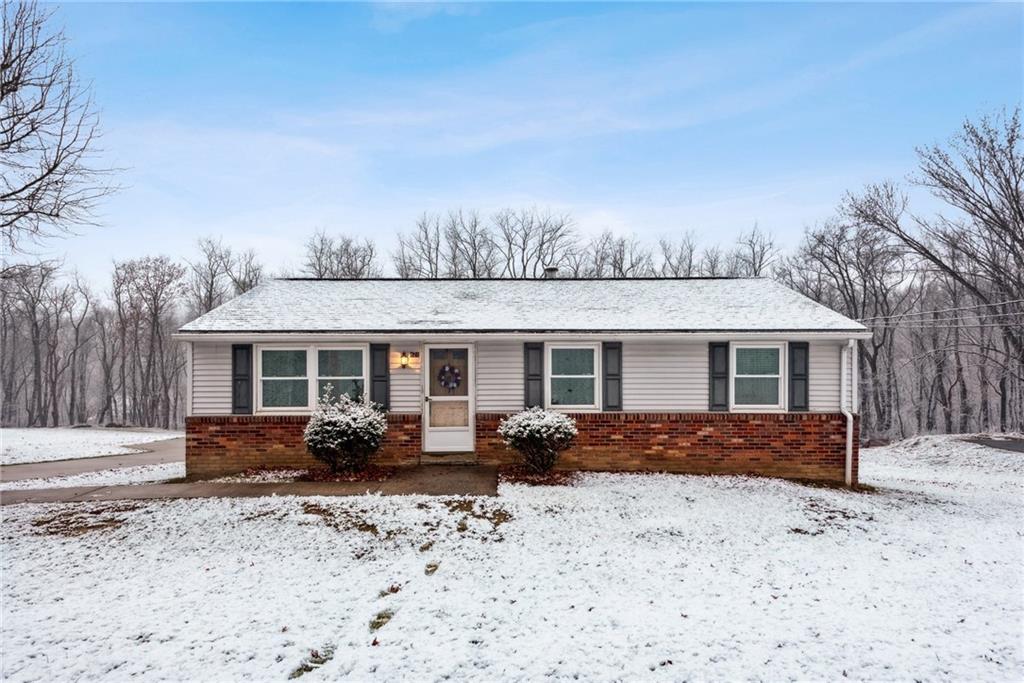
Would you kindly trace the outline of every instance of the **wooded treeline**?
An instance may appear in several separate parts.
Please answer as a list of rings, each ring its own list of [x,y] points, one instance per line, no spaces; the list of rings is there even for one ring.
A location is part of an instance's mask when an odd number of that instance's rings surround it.
[[[807,230],[797,248],[783,254],[770,234],[754,226],[731,245],[701,245],[690,232],[652,243],[610,232],[584,238],[569,214],[537,209],[506,209],[490,214],[464,209],[422,216],[410,231],[400,234],[396,250],[386,258],[373,241],[318,231],[306,243],[304,263],[293,275],[323,278],[361,278],[391,274],[412,278],[535,278],[556,267],[560,277],[770,276],[872,328],[873,337],[859,345],[863,436],[870,438],[897,438],[924,432],[1024,431],[1024,157],[1021,150],[1019,111],[970,122],[946,144],[919,149],[919,168],[904,186],[887,181],[847,195],[830,218]],[[0,419],[4,425],[51,425],[90,422],[170,427],[183,423],[185,353],[169,337],[178,326],[258,284],[266,271],[253,252],[238,252],[209,237],[198,242],[195,258],[179,264],[163,256],[115,262],[109,283],[88,284],[60,263],[6,266],[0,296],[3,398]],[[943,210],[929,214],[915,211],[906,193],[919,187],[940,201]]]

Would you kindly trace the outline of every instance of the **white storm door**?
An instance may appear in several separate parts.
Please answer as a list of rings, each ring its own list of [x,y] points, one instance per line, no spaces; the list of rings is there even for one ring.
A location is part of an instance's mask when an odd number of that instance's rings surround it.
[[[474,448],[475,405],[473,367],[473,350],[472,346],[427,345],[424,376],[424,418],[423,451],[428,452],[472,452]]]

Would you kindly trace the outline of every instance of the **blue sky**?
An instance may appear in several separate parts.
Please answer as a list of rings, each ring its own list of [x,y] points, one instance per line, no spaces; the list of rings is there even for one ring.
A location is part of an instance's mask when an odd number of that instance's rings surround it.
[[[58,7],[82,75],[92,81],[103,118],[105,158],[123,171],[124,190],[104,203],[101,227],[50,247],[91,277],[105,277],[111,259],[161,253],[184,258],[203,234],[257,250],[272,269],[299,265],[304,238],[315,229],[375,237],[386,252],[422,211],[536,205],[572,212],[584,234],[607,228],[653,240],[692,229],[703,242],[728,242],[756,221],[791,246],[806,227],[826,218],[844,192],[875,180],[904,177],[914,169],[914,146],[945,139],[968,117],[1015,105],[1022,99],[1022,6],[1018,4],[504,4],[239,4],[74,4]]]

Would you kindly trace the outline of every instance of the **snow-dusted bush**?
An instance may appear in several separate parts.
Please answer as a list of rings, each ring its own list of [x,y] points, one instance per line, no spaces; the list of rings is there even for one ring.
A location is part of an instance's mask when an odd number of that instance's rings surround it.
[[[541,473],[549,471],[554,465],[560,451],[569,447],[577,435],[575,420],[564,414],[535,407],[510,416],[500,422],[498,432],[506,444],[520,453],[527,467],[534,472]]]
[[[304,440],[309,451],[314,457],[328,465],[333,473],[343,470],[356,471],[365,468],[370,458],[379,448],[387,429],[387,419],[378,406],[355,401],[343,394],[336,400],[331,399],[331,389],[327,387],[304,431]]]

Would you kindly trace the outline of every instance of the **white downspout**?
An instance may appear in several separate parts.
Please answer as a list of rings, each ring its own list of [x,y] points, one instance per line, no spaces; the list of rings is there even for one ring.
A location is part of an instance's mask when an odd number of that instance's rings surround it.
[[[853,459],[854,417],[847,400],[847,383],[850,382],[850,395],[854,410],[856,410],[857,398],[857,381],[853,375],[856,371],[857,364],[856,349],[856,343],[855,339],[850,339],[848,344],[841,352],[841,411],[846,419],[846,444],[844,477],[846,486],[852,486],[853,475],[852,471]]]

